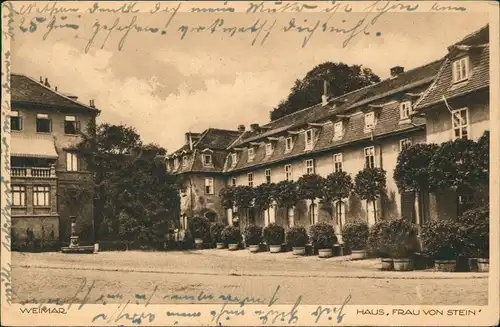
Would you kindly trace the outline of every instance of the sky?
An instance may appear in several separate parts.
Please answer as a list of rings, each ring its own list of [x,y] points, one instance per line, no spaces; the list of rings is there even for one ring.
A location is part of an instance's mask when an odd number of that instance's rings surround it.
[[[103,14],[85,15],[78,18],[79,31],[66,28],[55,29],[43,40],[43,25],[34,33],[16,31],[11,46],[13,72],[27,75],[38,80],[41,75],[60,91],[77,95],[80,102],[88,104],[91,98],[101,111],[98,121],[114,124],[124,124],[135,127],[144,142],[155,142],[172,152],[182,145],[186,131],[200,132],[209,127],[235,129],[241,124],[248,126],[253,123],[266,124],[269,120],[269,112],[287,96],[295,80],[302,78],[315,66],[326,61],[342,62],[370,68],[382,78],[387,78],[391,67],[401,65],[407,70],[441,58],[447,51],[448,46],[487,24],[488,16],[480,13],[386,13],[372,26],[370,35],[355,38],[345,47],[341,46],[344,39],[337,34],[315,32],[305,47],[301,47],[304,33],[285,33],[276,27],[263,44],[250,45],[254,36],[239,34],[231,38],[218,34],[187,34],[184,41],[172,26],[208,24],[218,17],[223,17],[226,24],[250,24],[256,20],[241,13],[221,14],[179,13],[172,19],[166,37],[151,33],[130,32],[121,50],[117,47],[124,32],[113,32],[101,49],[105,35],[99,33],[92,48],[86,53],[85,48],[92,35],[94,22],[111,26],[118,16]],[[310,22],[323,19],[324,14],[297,14],[279,13],[277,26],[284,27],[293,18]],[[138,22],[143,26],[167,26],[170,14],[160,15],[140,14]],[[347,24],[358,21],[362,14],[351,13],[335,16],[335,23]],[[119,18],[125,23],[128,19],[123,15]],[[64,23],[58,15],[58,24]],[[16,23],[21,21],[22,17],[16,17]],[[262,21],[269,17],[261,15]]]

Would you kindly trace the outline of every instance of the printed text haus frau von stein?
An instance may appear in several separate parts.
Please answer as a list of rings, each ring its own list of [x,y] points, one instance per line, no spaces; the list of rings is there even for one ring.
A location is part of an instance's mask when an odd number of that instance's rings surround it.
[[[410,217],[420,226],[426,219],[440,219],[455,218],[475,200],[475,195],[463,190],[425,194],[420,205],[412,192],[400,194],[392,176],[400,150],[412,144],[430,142],[439,144],[457,138],[478,140],[489,127],[489,27],[487,26],[449,47],[446,57],[405,72],[404,67],[396,66],[391,69],[391,77],[378,83],[332,99],[323,98],[322,103],[286,116],[265,125],[252,124],[249,131],[242,124],[235,130],[210,128],[201,133],[185,133],[185,143],[181,148],[167,156],[167,169],[174,173],[183,175],[184,186],[181,192],[181,225],[186,229],[188,218],[198,215],[229,224],[238,223],[242,229],[249,223],[264,225],[275,222],[285,227],[298,224],[306,226],[322,221],[332,222],[339,227],[353,219],[363,219],[371,225],[376,219],[401,216]],[[343,170],[353,177],[366,166],[383,168],[387,174],[387,195],[378,200],[374,207],[352,196],[348,199],[334,203],[304,200],[289,211],[274,204],[266,213],[251,208],[243,210],[222,208],[218,193],[222,187],[246,185],[254,187],[263,183],[277,183],[283,180],[296,180],[305,174],[315,173],[325,177],[333,171]]]
[[[188,217],[200,215],[229,224],[236,222],[243,228],[250,222],[265,226],[273,222],[287,226],[300,224],[307,226],[320,221],[331,221],[333,212],[335,226],[341,226],[353,219],[363,219],[372,225],[376,219],[401,216],[410,217],[419,225],[426,219],[441,219],[454,218],[466,209],[475,198],[474,194],[453,191],[425,194],[420,205],[412,193],[399,193],[392,176],[401,149],[412,144],[428,142],[439,143],[458,138],[478,139],[489,127],[489,30],[488,25],[448,48],[448,54],[443,58],[408,71],[398,65],[391,69],[391,78],[333,99],[322,98],[322,102],[264,125],[252,124],[247,131],[242,125],[234,131],[210,128],[202,133],[186,133],[186,142],[181,148],[166,157],[167,170],[183,176],[180,223],[186,229]],[[92,103],[88,106],[78,102],[76,97],[59,92],[46,81],[37,81],[22,75],[12,75],[11,158],[13,236],[19,238],[31,237],[68,243],[70,231],[69,216],[76,216],[80,243],[89,244],[94,241],[92,196],[74,197],[91,188],[92,179],[75,147],[79,143],[78,128],[85,132],[89,123],[94,123],[99,111]],[[221,188],[232,185],[256,186],[268,182],[276,183],[285,179],[296,180],[305,174],[315,173],[324,177],[335,170],[344,170],[353,177],[366,166],[383,168],[387,173],[387,194],[373,206],[352,196],[344,201],[329,203],[302,201],[290,210],[274,206],[266,213],[255,210],[227,210],[222,207],[218,195]]]

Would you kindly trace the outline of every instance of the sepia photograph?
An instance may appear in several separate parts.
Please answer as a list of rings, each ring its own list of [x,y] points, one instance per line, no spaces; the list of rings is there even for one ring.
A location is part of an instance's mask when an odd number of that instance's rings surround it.
[[[306,2],[160,1],[156,2],[14,1],[2,3],[2,325],[124,325],[352,325],[367,324],[446,325],[498,323],[498,109],[498,2],[355,2],[331,1]]]

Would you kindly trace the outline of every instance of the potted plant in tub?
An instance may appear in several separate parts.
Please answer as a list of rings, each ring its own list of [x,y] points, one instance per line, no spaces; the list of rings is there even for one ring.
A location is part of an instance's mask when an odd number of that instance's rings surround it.
[[[281,251],[281,248],[285,238],[285,232],[283,227],[274,223],[272,223],[264,228],[263,235],[264,240],[269,247],[271,253],[277,253]]]
[[[202,217],[196,216],[191,219],[190,224],[191,231],[194,238],[196,247],[198,248],[202,248],[204,243],[208,238],[210,230],[210,222],[206,217]]]
[[[247,245],[249,248],[250,252],[255,253],[259,251],[261,242],[262,240],[262,227],[254,225],[249,225],[245,230],[245,241]]]
[[[305,246],[308,241],[308,237],[306,229],[302,226],[295,226],[288,229],[286,233],[286,237],[287,243],[292,246],[292,250],[294,255],[305,255]]]
[[[402,218],[403,219],[394,219],[389,222],[389,244],[390,252],[393,262],[394,270],[399,271],[408,271],[413,270],[413,264],[412,255],[416,252],[418,243],[416,226],[406,219]]]
[[[439,271],[443,271],[448,272],[455,271],[456,263],[458,255],[461,253],[462,247],[459,234],[460,230],[459,224],[455,221],[445,220],[433,220],[426,223],[422,228],[420,237],[422,242],[423,250],[426,254],[434,260],[435,268]]]
[[[347,248],[351,249],[352,254],[351,256],[353,260],[363,259],[367,258],[367,245],[369,234],[369,228],[366,222],[355,222],[353,223],[349,223],[345,225],[342,231],[342,238]]]
[[[239,229],[237,227],[231,226],[226,226],[222,232],[222,238],[225,244],[227,244],[230,251],[238,250],[240,244],[242,240],[242,236]]]
[[[464,252],[469,258],[469,266],[474,270],[481,272],[489,272],[489,205],[484,206],[466,211],[459,219],[459,223],[462,225],[463,229],[462,231],[464,243]],[[471,267],[475,266],[475,269]]]
[[[335,234],[334,227],[330,224],[324,222],[320,222],[310,227],[310,238],[313,245],[315,249],[318,249],[318,256],[321,258],[328,258],[333,256],[333,247],[337,242],[337,238]]]
[[[219,249],[223,249],[225,246],[225,244],[222,237],[222,231],[224,230],[225,226],[225,225],[219,222],[215,222],[211,224],[210,229],[210,234],[213,241],[214,242],[216,242],[216,248]]]
[[[376,257],[380,257],[382,266],[381,267],[382,270],[393,270],[394,266],[393,264],[393,260],[390,255],[390,248],[389,239],[390,233],[388,220],[380,220],[372,226],[369,230],[368,245],[368,249],[371,254]]]

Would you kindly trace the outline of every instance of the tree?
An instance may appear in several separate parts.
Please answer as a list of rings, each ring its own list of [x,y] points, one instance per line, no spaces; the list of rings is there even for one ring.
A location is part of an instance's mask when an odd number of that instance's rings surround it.
[[[334,172],[328,175],[325,180],[323,190],[323,198],[327,201],[341,201],[345,198],[348,198],[351,193],[353,189],[353,185],[351,176],[342,170],[341,172]],[[337,218],[340,222],[340,212],[336,212]]]
[[[416,144],[402,151],[401,151],[397,159],[397,164],[393,174],[397,186],[400,193],[407,192],[414,192],[418,198],[420,217],[420,221],[424,222],[424,202],[422,198],[423,192],[427,191],[429,187],[429,167],[433,156],[440,147],[436,144]]]
[[[225,187],[220,190],[219,195],[222,207],[226,209],[232,209],[234,205],[235,186],[229,186],[229,187]]]
[[[270,208],[274,200],[273,195],[274,195],[273,190],[276,185],[271,183],[269,184],[265,183],[258,186],[254,189],[254,203],[255,207],[262,211],[267,212],[268,219],[270,220],[269,208]]]
[[[295,206],[299,200],[297,188],[297,184],[292,181],[285,180],[276,184],[274,188],[274,192],[273,197],[277,203],[278,207],[286,208],[289,217],[293,217],[293,206]],[[289,213],[291,209],[291,214]]]
[[[317,198],[321,199],[323,195],[323,190],[324,178],[316,174],[309,174],[301,176],[297,182],[298,194],[300,199],[307,200],[311,200],[311,215],[310,219],[312,220],[315,214],[314,210],[315,206],[315,202],[314,202]]]
[[[380,196],[385,192],[386,184],[386,173],[383,169],[379,168],[365,168],[361,171],[359,171],[355,178],[354,189],[355,193],[359,196],[360,199],[368,201],[372,202],[374,210],[374,215],[375,220],[377,219],[376,214],[375,206],[375,202],[379,196]]]
[[[234,190],[234,199],[235,205],[239,208],[237,209],[242,208],[246,210],[247,212],[247,219],[248,217],[248,209],[253,206],[254,196],[254,191],[252,187],[248,186],[236,186]]]
[[[324,80],[328,83],[329,87],[327,91],[328,98],[336,97],[372,84],[380,82],[380,78],[371,71],[371,69],[356,65],[349,66],[343,63],[325,62],[311,69],[302,80],[296,80],[286,100],[282,101],[271,113],[271,119],[272,121],[295,112],[302,109],[318,104],[324,91]]]

